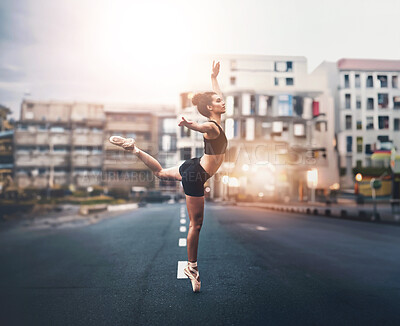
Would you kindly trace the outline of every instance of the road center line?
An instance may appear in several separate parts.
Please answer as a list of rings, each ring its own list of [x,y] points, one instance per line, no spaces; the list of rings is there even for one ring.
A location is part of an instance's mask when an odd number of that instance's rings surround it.
[[[187,261],[178,261],[177,272],[177,279],[183,279],[188,278],[184,273],[183,271],[187,264]]]
[[[187,243],[187,239],[185,238],[179,238],[179,247],[186,247]]]
[[[186,226],[180,226],[180,230],[179,228],[180,232],[186,232],[187,228],[186,230]]]
[[[186,222],[186,219],[180,219],[180,223],[183,224],[187,223]]]

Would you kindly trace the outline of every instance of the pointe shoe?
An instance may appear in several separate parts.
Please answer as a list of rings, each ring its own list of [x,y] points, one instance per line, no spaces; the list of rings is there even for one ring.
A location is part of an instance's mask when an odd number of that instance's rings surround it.
[[[185,274],[191,281],[193,292],[200,292],[201,284],[199,273],[196,269],[190,268],[188,264],[184,269],[184,272]]]
[[[126,150],[131,150],[135,153],[138,153],[139,151],[135,144],[135,140],[132,138],[126,138],[118,136],[111,136],[109,139],[110,143],[111,143],[120,147],[121,147]]]

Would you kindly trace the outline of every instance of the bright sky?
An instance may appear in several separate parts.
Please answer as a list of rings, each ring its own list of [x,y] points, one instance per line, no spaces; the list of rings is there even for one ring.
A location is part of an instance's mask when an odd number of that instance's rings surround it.
[[[29,98],[40,100],[72,100],[114,103],[146,103],[175,104],[181,90],[186,90],[184,83],[188,57],[192,54],[242,54],[295,55],[306,56],[310,71],[324,60],[335,61],[343,57],[362,58],[400,59],[400,0],[303,0],[204,0],[200,1],[184,0],[112,0],[66,0],[62,1],[46,0],[24,0],[16,1],[0,0],[0,103],[9,107],[14,111],[14,117],[18,117],[20,104],[25,92],[31,94]]]

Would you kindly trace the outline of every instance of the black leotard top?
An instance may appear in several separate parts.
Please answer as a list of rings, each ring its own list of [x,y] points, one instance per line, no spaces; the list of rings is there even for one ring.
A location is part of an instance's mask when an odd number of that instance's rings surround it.
[[[204,136],[204,150],[205,154],[212,155],[224,154],[226,151],[227,143],[227,139],[225,134],[221,127],[220,127],[216,121],[210,120],[210,122],[214,122],[218,127],[220,131],[220,133],[218,137],[214,139],[206,139]]]

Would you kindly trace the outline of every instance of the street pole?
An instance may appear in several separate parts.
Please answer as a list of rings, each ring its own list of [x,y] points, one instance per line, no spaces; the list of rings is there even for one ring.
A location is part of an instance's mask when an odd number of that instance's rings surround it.
[[[315,201],[315,187],[312,187],[311,192],[311,202],[314,203]]]

